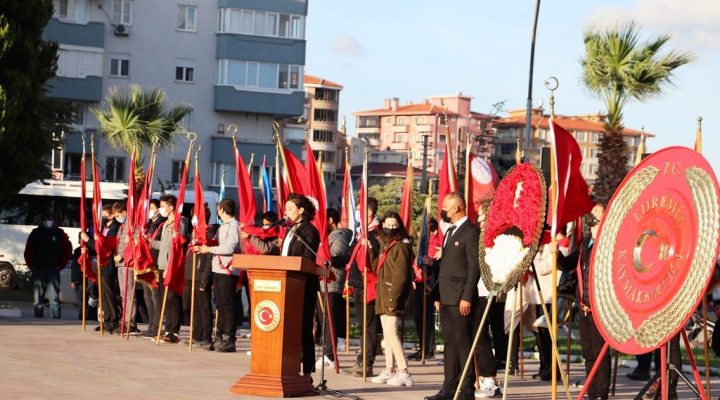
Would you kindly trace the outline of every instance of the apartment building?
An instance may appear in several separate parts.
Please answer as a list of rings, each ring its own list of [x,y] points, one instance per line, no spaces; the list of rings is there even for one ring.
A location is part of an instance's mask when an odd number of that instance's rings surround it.
[[[254,154],[254,174],[264,156],[274,166],[275,147],[272,137],[274,120],[303,114],[305,99],[303,88],[305,56],[305,27],[308,5],[306,0],[261,1],[257,0],[166,0],[144,1],[122,0],[54,0],[55,13],[45,29],[44,39],[58,42],[60,46],[57,77],[49,82],[50,96],[72,102],[77,111],[76,132],[65,133],[65,147],[53,159],[56,175],[68,179],[78,179],[82,132],[97,132],[98,123],[89,110],[100,105],[110,87],[126,88],[132,84],[162,88],[168,95],[168,104],[190,104],[194,110],[182,122],[184,129],[197,133],[202,150],[199,159],[203,181],[216,191],[223,175],[227,187],[235,186],[232,138],[226,131],[231,124],[236,124],[238,145],[246,161]],[[158,154],[156,175],[163,187],[177,184],[187,148],[186,138],[179,132],[175,144]],[[105,181],[127,181],[127,154],[106,144],[96,136],[96,156]],[[299,153],[301,146],[289,144],[290,149]],[[234,197],[234,190],[227,190],[227,194]]]
[[[578,142],[583,158],[581,166],[581,171],[585,180],[591,183],[595,180],[598,169],[598,144],[603,133],[606,116],[601,114],[590,114],[573,116],[556,115],[554,121],[570,132]],[[494,155],[495,165],[501,172],[514,165],[515,153],[519,135],[524,133],[526,122],[526,108],[508,111],[508,117],[498,119],[492,124],[495,129]],[[534,108],[531,114],[531,142],[529,147],[530,151],[525,151],[529,158],[540,156],[540,149],[549,145],[550,135],[549,115],[541,108]],[[634,166],[637,149],[640,144],[641,136],[645,135],[647,139],[655,135],[626,127],[623,131],[624,140],[629,150],[629,166]]]
[[[413,166],[419,168],[423,167],[423,153],[424,139],[428,142],[427,170],[435,173],[439,171],[446,149],[446,142],[451,140],[451,147],[455,152],[455,156],[463,157],[468,136],[474,152],[483,157],[490,157],[493,152],[492,141],[493,131],[491,127],[493,116],[471,111],[472,97],[458,93],[453,95],[428,97],[421,103],[407,102],[401,105],[399,98],[386,99],[382,108],[352,113],[356,116],[356,132],[359,138],[366,140],[373,151],[403,152],[412,154]]]

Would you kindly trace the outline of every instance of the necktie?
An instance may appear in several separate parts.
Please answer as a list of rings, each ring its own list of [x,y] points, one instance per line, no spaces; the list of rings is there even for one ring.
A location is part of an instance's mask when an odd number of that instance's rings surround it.
[[[444,244],[443,249],[444,251],[447,247],[454,232],[457,226],[453,225],[446,231],[445,236],[445,246]]]

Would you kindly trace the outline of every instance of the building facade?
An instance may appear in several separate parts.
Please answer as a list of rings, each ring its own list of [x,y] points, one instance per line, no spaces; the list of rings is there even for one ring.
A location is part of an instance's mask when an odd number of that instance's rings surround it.
[[[344,146],[342,146],[344,133],[338,130],[340,93],[343,88],[340,84],[318,77],[306,74],[304,78],[305,102],[305,116],[309,124],[309,128],[307,141],[312,148],[316,160],[321,161],[325,182],[335,182],[338,171],[342,171],[344,156]]]
[[[578,143],[583,159],[581,166],[581,171],[585,180],[592,184],[596,178],[598,167],[598,156],[600,137],[604,132],[605,115],[599,114],[571,116],[555,115],[554,121],[571,133]],[[496,131],[495,138],[493,159],[496,167],[501,173],[515,163],[515,154],[519,136],[524,133],[526,122],[526,109],[509,110],[508,117],[497,119],[493,125]],[[550,116],[541,108],[532,109],[531,120],[531,142],[526,151],[526,156],[540,163],[541,149],[550,145]],[[634,166],[637,150],[640,144],[642,134],[647,138],[655,135],[632,129],[625,128],[623,132],[624,139],[629,151],[629,167]]]
[[[428,97],[421,103],[408,102],[400,105],[399,98],[385,99],[383,108],[352,113],[356,116],[356,132],[359,138],[366,139],[374,151],[385,151],[411,153],[414,167],[421,168],[423,164],[424,150],[424,140],[428,142],[427,159],[427,167],[429,171],[438,172],[446,150],[446,142],[449,140],[456,157],[464,157],[466,143],[469,137],[473,151],[480,156],[488,158],[492,155],[492,116],[471,111],[472,97],[460,94]]]
[[[168,98],[168,105],[189,104],[193,110],[182,122],[183,129],[197,133],[202,150],[199,158],[202,179],[211,189],[218,190],[222,176],[229,189],[235,185],[232,137],[226,130],[234,123],[239,148],[247,164],[254,153],[254,178],[264,157],[274,166],[273,120],[303,114],[305,97],[302,84],[305,59],[305,25],[308,5],[306,0],[220,0],[211,2],[199,0],[170,1],[94,0],[54,0],[55,13],[45,29],[44,39],[58,42],[60,46],[57,77],[49,82],[51,97],[72,102],[78,115],[75,125],[76,132],[97,133],[98,124],[90,109],[104,106],[101,101],[112,86],[122,90],[133,84],[164,89]],[[158,153],[156,175],[163,187],[155,186],[155,190],[175,186],[178,182],[188,143],[184,134],[178,131],[174,146]],[[128,155],[96,138],[96,155],[104,180],[126,182]],[[79,178],[80,134],[65,133],[65,145],[54,166],[59,176],[68,179]],[[300,146],[289,147],[299,152]]]

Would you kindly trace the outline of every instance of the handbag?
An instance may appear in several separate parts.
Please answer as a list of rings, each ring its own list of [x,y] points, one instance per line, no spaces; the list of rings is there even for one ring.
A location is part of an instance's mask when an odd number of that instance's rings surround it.
[[[576,270],[573,269],[572,271],[566,271],[562,273],[560,280],[557,287],[557,292],[558,296],[565,299],[569,301],[575,301],[576,294],[578,285],[578,279]]]

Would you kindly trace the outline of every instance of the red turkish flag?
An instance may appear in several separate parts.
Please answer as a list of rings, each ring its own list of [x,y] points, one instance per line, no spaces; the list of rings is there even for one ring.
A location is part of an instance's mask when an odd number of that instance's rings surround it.
[[[551,142],[555,175],[551,177],[551,190],[554,194],[555,201],[549,209],[547,221],[552,227],[552,235],[556,234],[559,226],[566,224],[591,211],[594,203],[590,196],[587,184],[582,176],[580,168],[582,160],[582,155],[579,147],[573,136],[566,130],[551,120]]]
[[[411,233],[412,211],[412,196],[414,185],[414,171],[412,165],[412,161],[408,160],[405,182],[401,200],[400,211],[399,213],[407,232]]]
[[[237,147],[235,149],[236,173],[239,208],[239,214],[238,221],[248,226],[253,225],[257,211],[257,205],[251,180],[246,166],[241,156]]]
[[[469,194],[467,195],[468,203],[468,217],[470,221],[476,222],[478,217],[478,212],[480,204],[484,201],[492,199],[498,182],[498,178],[495,171],[488,161],[469,152],[469,159],[468,163],[469,169],[469,183],[468,188]]]

